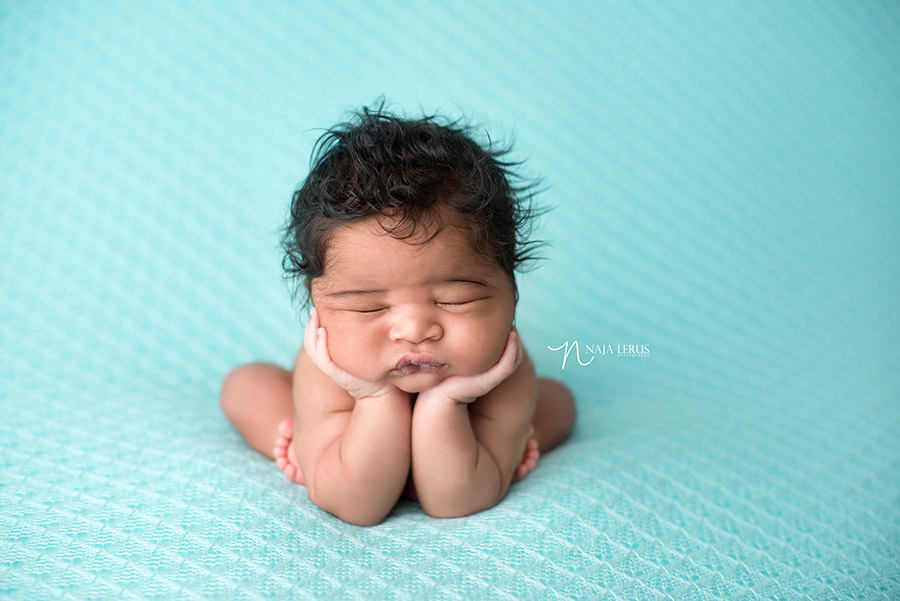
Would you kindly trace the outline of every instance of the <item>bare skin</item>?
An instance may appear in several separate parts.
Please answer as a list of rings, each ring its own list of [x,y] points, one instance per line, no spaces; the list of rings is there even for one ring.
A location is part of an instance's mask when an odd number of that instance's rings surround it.
[[[449,226],[428,242],[398,240],[386,235],[371,218],[340,227],[330,242],[323,275],[312,282],[312,309],[304,343],[291,370],[260,362],[240,366],[225,376],[220,403],[230,422],[256,451],[275,459],[288,478],[305,485],[314,504],[348,522],[365,526],[381,522],[402,495],[417,499],[428,514],[445,518],[466,515],[492,507],[504,497],[512,482],[533,469],[538,453],[550,451],[567,437],[575,420],[574,398],[562,383],[538,377],[513,325],[515,301],[511,282],[503,269],[474,253],[463,230]]]

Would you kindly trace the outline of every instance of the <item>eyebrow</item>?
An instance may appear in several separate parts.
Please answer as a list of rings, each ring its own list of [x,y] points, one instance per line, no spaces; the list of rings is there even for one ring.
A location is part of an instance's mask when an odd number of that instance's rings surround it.
[[[377,294],[387,292],[384,290],[345,290],[327,293],[325,296],[332,297],[336,297],[356,295],[366,295]]]
[[[326,293],[325,296],[330,297],[360,296],[367,295],[383,294],[388,291],[383,289],[349,289]],[[455,278],[449,279],[440,279],[427,282],[427,284],[433,285],[438,284],[452,284],[456,283],[463,284],[474,284],[486,288],[490,287],[484,282],[475,280]]]

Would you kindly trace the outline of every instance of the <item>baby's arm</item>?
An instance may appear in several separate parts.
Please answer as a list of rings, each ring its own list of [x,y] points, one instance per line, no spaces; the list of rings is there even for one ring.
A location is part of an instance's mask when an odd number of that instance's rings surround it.
[[[304,351],[298,357],[294,380],[295,428],[295,451],[311,500],[319,507],[350,523],[361,525],[373,525],[383,520],[397,502],[405,485],[410,467],[410,439],[411,415],[410,396],[390,384],[374,384],[358,379],[337,367],[328,355],[326,333],[319,326],[317,315],[313,308],[307,328]]]
[[[437,517],[457,517],[471,514],[492,507],[505,496],[524,451],[536,402],[534,368],[514,332],[510,334],[505,351],[496,365],[484,373],[473,376],[451,376],[433,389],[420,393],[414,409],[412,427],[412,472],[420,503],[428,514]]]

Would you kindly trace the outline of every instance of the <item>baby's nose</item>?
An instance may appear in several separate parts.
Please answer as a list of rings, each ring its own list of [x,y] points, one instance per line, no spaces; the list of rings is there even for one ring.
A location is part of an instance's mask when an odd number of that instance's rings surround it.
[[[413,309],[397,313],[390,331],[391,340],[395,342],[404,341],[418,344],[427,340],[437,340],[441,338],[443,333],[441,325],[427,311]]]

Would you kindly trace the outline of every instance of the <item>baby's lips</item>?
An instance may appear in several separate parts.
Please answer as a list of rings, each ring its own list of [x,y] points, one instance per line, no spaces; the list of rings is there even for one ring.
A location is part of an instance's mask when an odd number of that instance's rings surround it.
[[[407,354],[399,359],[392,370],[403,375],[409,375],[420,372],[433,373],[437,373],[446,367],[446,364],[427,354]]]
[[[393,370],[403,375],[410,375],[421,372],[426,373],[437,373],[444,369],[445,364],[440,364],[424,363],[420,364],[410,363],[406,363],[398,366]]]

